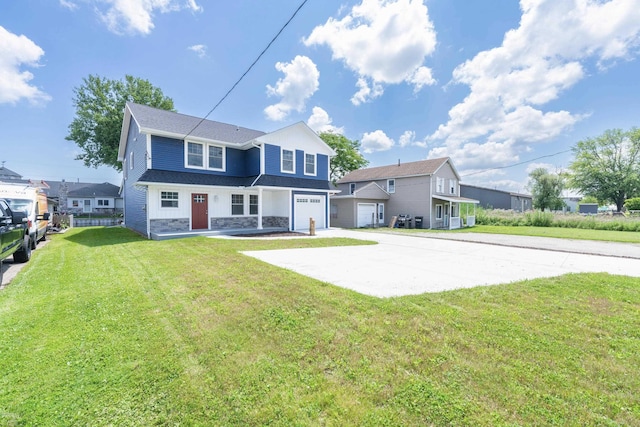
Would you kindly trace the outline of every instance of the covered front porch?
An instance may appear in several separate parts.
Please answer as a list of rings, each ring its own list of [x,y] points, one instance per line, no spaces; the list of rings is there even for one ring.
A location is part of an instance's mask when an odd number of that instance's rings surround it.
[[[475,225],[475,216],[476,206],[480,201],[462,197],[437,195],[432,197],[432,214],[431,229],[457,229],[465,227],[471,227]]]

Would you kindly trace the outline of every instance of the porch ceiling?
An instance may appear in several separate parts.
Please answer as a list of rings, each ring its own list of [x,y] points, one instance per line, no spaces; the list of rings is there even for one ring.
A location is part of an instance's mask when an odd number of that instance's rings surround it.
[[[452,196],[434,195],[433,194],[432,198],[450,202],[467,203],[477,204],[481,203],[477,200],[463,197]]]

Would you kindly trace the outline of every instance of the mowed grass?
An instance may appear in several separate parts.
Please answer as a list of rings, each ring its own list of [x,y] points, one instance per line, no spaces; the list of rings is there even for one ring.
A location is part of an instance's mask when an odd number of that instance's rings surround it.
[[[640,288],[639,279],[602,274],[585,274],[410,297],[377,299],[329,285],[239,254],[238,250],[364,244],[350,239],[234,240],[195,238],[158,242],[145,240],[122,228],[88,228],[71,230],[35,252],[31,262],[0,295],[0,425],[247,426],[368,425],[372,426],[443,425],[640,425]]]
[[[551,227],[519,226],[515,227],[511,226],[476,225],[472,227],[453,230],[404,229],[396,229],[380,228],[379,231],[399,233],[472,233],[499,234],[546,237],[569,239],[586,240],[604,241],[626,243],[640,243],[640,232],[617,231],[586,229]]]

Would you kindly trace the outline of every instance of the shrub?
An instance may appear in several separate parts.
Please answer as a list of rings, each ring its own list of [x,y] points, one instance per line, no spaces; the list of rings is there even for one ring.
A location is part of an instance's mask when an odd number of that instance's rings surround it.
[[[554,218],[553,214],[551,212],[537,211],[531,212],[525,212],[525,221],[526,225],[534,226],[539,227],[549,227],[553,224]]]
[[[640,211],[640,197],[635,197],[637,198],[631,198],[626,200],[624,204],[624,207],[628,210],[633,210]]]

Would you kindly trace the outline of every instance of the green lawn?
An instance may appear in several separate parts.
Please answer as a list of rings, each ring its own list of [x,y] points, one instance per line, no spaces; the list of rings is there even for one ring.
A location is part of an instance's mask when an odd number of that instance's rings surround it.
[[[585,274],[402,298],[376,299],[329,285],[239,254],[238,250],[355,244],[363,242],[346,239],[310,239],[273,241],[194,238],[159,242],[145,240],[120,227],[73,229],[34,252],[31,262],[0,295],[0,426],[126,425],[239,426],[273,425],[277,426],[572,425],[640,425],[640,285],[638,279],[600,274]]]
[[[385,232],[416,233],[474,233],[497,234],[520,235],[585,240],[609,241],[613,242],[630,243],[640,243],[640,232],[598,230],[588,229],[550,227],[518,226],[517,227],[507,226],[478,225],[473,227],[450,230],[407,229],[395,229],[381,228],[377,230]]]

